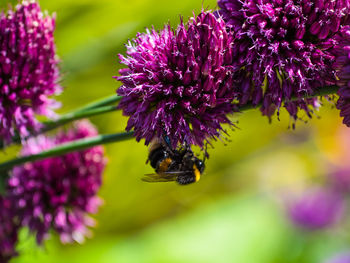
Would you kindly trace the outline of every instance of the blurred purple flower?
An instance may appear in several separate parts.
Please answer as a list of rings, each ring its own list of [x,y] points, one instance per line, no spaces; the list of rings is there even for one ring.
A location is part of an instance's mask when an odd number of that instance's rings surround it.
[[[209,12],[204,12],[191,19],[186,27],[182,22],[175,32],[169,25],[159,32],[153,29],[137,36],[134,40],[127,45],[127,56],[120,55],[121,62],[128,67],[118,71],[122,75],[115,78],[124,84],[116,92],[123,97],[119,105],[125,115],[130,116],[126,130],[134,129],[137,141],[144,138],[147,145],[155,137],[161,137],[166,133],[169,137],[173,146],[183,142],[203,146],[205,140],[219,136],[223,123],[231,123],[226,115],[233,112],[235,108],[231,105],[234,95],[232,90],[233,78],[231,71],[231,48],[232,36],[226,32],[224,21],[220,18],[216,19],[214,15]]]
[[[8,194],[12,201],[23,225],[28,226],[32,232],[36,233],[38,243],[40,244],[47,234],[51,227],[58,232],[63,243],[71,242],[75,241],[80,242],[84,241],[84,237],[90,234],[88,227],[94,225],[94,220],[87,215],[87,213],[96,213],[101,201],[96,195],[101,185],[102,179],[102,175],[105,165],[104,150],[102,146],[98,146],[83,151],[70,153],[63,156],[55,157],[31,163],[27,163],[19,167],[15,167],[9,180],[9,185]],[[74,129],[64,132],[60,132],[55,138],[51,138],[40,136],[37,138],[28,140],[28,143],[23,147],[22,155],[34,154],[66,142],[97,135],[97,131],[94,126],[87,121],[76,122]]]
[[[350,1],[346,0],[335,1],[327,0],[219,0],[217,5],[221,8],[218,12],[218,16],[222,16],[230,30],[235,35],[232,65],[237,69],[235,75],[238,99],[241,104],[251,102],[255,105],[262,104],[261,110],[264,115],[270,116],[286,101],[286,109],[294,119],[298,119],[298,111],[302,109],[311,117],[313,107],[318,107],[318,99],[304,99],[305,96],[315,94],[320,87],[335,84],[336,79],[333,65],[335,58],[333,47],[338,43],[335,35],[344,24],[349,22],[346,19],[349,12]],[[300,99],[295,102],[288,102],[294,96]]]
[[[340,193],[350,193],[350,167],[346,167],[340,168],[340,167],[330,173],[329,178],[331,186],[335,188],[334,189]]]
[[[325,228],[330,226],[336,223],[340,220],[344,213],[345,207],[345,201],[342,195],[332,190],[325,188],[318,188],[316,189],[310,189],[303,195],[298,199],[293,201],[289,206],[289,214],[292,221],[296,224],[306,229],[315,230]]]
[[[18,4],[14,10],[10,9],[7,13],[0,13],[0,141],[9,142],[16,129],[21,137],[28,135],[28,129],[39,129],[39,124],[35,118],[35,114],[45,115],[49,117],[53,116],[52,109],[56,108],[60,105],[48,97],[59,93],[61,89],[57,84],[59,76],[57,64],[58,60],[55,53],[55,47],[53,35],[55,24],[54,18],[43,15],[38,4],[34,1],[23,1],[22,4]]]
[[[0,263],[7,263],[13,257],[17,256],[16,245],[18,239],[18,235],[19,225],[15,221],[12,206],[10,200],[7,199],[0,196]]]
[[[350,252],[345,252],[341,253],[333,257],[328,260],[325,261],[325,263],[350,263]]]

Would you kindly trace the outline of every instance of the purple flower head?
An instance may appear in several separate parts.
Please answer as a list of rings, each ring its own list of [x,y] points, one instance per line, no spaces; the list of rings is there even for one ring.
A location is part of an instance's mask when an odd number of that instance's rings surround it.
[[[350,263],[350,252],[345,252],[341,253],[325,261],[325,263]]]
[[[18,235],[19,225],[15,221],[14,215],[12,207],[10,200],[0,196],[0,263],[7,263],[13,257],[17,256],[16,245],[18,239]]]
[[[218,16],[222,16],[227,23],[228,28],[235,35],[232,64],[236,70],[235,76],[238,99],[242,105],[249,102],[255,105],[261,104],[261,110],[264,115],[270,116],[281,106],[283,101],[287,101],[286,108],[294,119],[298,118],[297,112],[301,109],[311,116],[312,108],[318,105],[317,99],[303,99],[307,95],[312,95],[321,87],[334,84],[336,79],[333,65],[335,58],[332,48],[337,44],[337,40],[334,36],[346,21],[350,4],[348,0],[238,0],[218,0],[219,9]],[[292,97],[300,98],[295,102],[290,102]]]
[[[292,221],[297,225],[306,229],[313,230],[325,228],[330,226],[338,222],[344,213],[345,206],[345,202],[341,194],[329,189],[323,188],[318,188],[316,189],[309,189],[308,192],[303,195],[298,199],[292,202],[289,207],[289,214]]]
[[[337,70],[337,74],[339,78],[337,85],[340,87],[338,91],[339,98],[337,102],[337,107],[340,111],[340,116],[344,118],[343,123],[350,127],[350,26],[345,26],[338,35],[339,39],[339,43],[336,47],[337,54],[337,58],[335,63],[335,67]]]
[[[55,157],[31,163],[27,163],[23,166],[15,167],[9,180],[9,185],[8,194],[11,199],[23,225],[28,226],[31,231],[36,233],[39,245],[47,235],[51,227],[58,232],[63,243],[75,241],[82,242],[85,236],[90,234],[88,227],[94,225],[94,220],[87,215],[87,213],[96,213],[101,201],[96,195],[101,185],[102,179],[102,175],[105,165],[104,149],[100,145],[83,151],[70,153],[63,156]],[[84,138],[97,135],[97,130],[87,121],[76,122],[75,128],[66,132],[61,132],[54,138],[50,138],[43,136],[33,139],[28,140],[28,143],[23,147],[22,155],[26,155],[40,152],[51,148],[57,145],[78,139]]]
[[[46,16],[42,13],[38,4],[34,1],[23,1],[22,4],[18,4],[15,9],[10,10],[6,13],[0,13],[0,141],[9,142],[16,129],[21,137],[28,135],[28,129],[39,129],[39,124],[35,118],[35,114],[45,115],[49,117],[53,116],[52,108],[57,108],[58,103],[48,97],[59,93],[61,88],[57,85],[59,74],[57,65],[58,61],[55,52],[55,47],[53,35],[55,24],[54,18]]]
[[[231,123],[226,115],[233,112],[234,108],[231,104],[233,97],[232,85],[233,81],[231,72],[231,46],[232,38],[230,34],[226,32],[224,21],[209,12],[204,12],[195,17],[191,18],[186,27],[182,22],[175,31],[169,25],[159,32],[153,29],[139,35],[127,45],[127,56],[120,55],[121,62],[128,67],[119,71],[121,76],[115,78],[124,84],[116,92],[123,97],[119,105],[125,115],[130,116],[126,130],[134,129],[137,141],[144,138],[147,145],[155,137],[161,137],[165,134],[169,136],[171,143],[174,147],[179,143],[195,144],[203,147],[205,140],[219,136],[223,123]]]

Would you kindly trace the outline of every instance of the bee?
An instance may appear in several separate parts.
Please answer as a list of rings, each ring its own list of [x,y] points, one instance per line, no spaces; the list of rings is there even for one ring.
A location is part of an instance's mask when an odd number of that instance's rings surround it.
[[[151,174],[147,174],[142,179],[143,181],[150,182],[164,182],[175,181],[181,185],[185,185],[199,181],[205,167],[205,160],[206,154],[203,160],[196,157],[191,149],[187,144],[177,149],[172,149],[170,145],[170,140],[165,135],[163,139],[157,138],[152,141],[149,149],[149,153],[147,162],[150,162],[151,166],[155,169],[155,173]]]

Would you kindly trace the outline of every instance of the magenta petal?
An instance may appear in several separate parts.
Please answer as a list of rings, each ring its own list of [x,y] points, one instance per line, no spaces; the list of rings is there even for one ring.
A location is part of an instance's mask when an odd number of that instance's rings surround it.
[[[137,140],[145,139],[146,145],[155,137],[162,137],[165,133],[171,138],[172,144],[175,148],[178,143],[196,144],[202,147],[206,140],[220,136],[222,120],[227,120],[226,115],[234,112],[231,103],[235,95],[233,89],[233,78],[229,77],[232,66],[227,63],[232,61],[232,49],[231,44],[233,37],[226,29],[226,25],[221,18],[216,18],[211,12],[203,12],[196,17],[191,18],[187,25],[181,23],[175,31],[166,25],[162,31],[149,30],[143,34],[138,34],[134,40],[127,45],[127,57],[120,55],[122,63],[126,65],[127,70],[123,69],[119,72],[122,76],[117,78],[123,84],[116,92],[123,97],[119,105],[125,115],[130,117],[128,123],[127,129],[134,129]],[[194,122],[201,122],[203,130],[199,133],[191,128]],[[144,74],[151,75],[149,79],[139,78]],[[124,72],[128,72],[128,78],[124,77]]]
[[[344,83],[348,83],[347,78],[348,72],[339,72],[339,64],[342,65],[342,61],[335,62],[338,58],[337,46],[344,47],[345,45],[341,43],[344,36],[340,35],[340,29],[350,32],[349,28],[345,30],[350,22],[346,15],[350,12],[350,2],[329,0],[293,1],[269,0],[264,1],[244,0],[219,0],[217,5],[221,8],[216,12],[225,20],[228,30],[234,34],[232,46],[233,53],[232,62],[234,70],[231,74],[234,80],[235,99],[242,105],[249,103],[255,105],[262,104],[261,111],[270,118],[281,105],[282,101],[286,101],[284,106],[295,121],[299,118],[299,112],[303,111],[311,118],[314,108],[318,108],[319,104],[317,99],[302,99],[307,95],[316,93],[321,87],[339,84],[338,78],[345,74]],[[301,98],[294,102],[287,101],[293,97]],[[246,83],[251,83],[248,89]]]
[[[0,142],[9,142],[14,135],[16,129],[21,137],[27,136],[29,130],[39,129],[40,125],[36,119],[35,114],[45,115],[50,118],[53,116],[53,110],[58,104],[48,97],[58,94],[62,88],[58,85],[59,78],[58,61],[53,35],[55,24],[55,18],[43,14],[40,7],[36,1],[24,1],[6,13],[0,13],[0,105],[6,105],[6,107],[0,107]]]
[[[78,235],[81,237],[88,235],[88,231],[87,227],[90,221],[87,218],[87,214],[92,212],[95,213],[101,202],[97,202],[97,194],[102,182],[102,174],[106,163],[104,155],[104,150],[102,146],[97,146],[82,151],[70,153],[65,155],[42,160],[15,167],[12,172],[8,192],[8,197],[14,205],[13,208],[24,226],[28,226],[31,232],[35,233],[39,244],[48,237],[48,233],[51,228],[58,233],[65,242],[71,242],[75,240],[74,236]],[[98,135],[96,128],[89,121],[81,121],[74,124],[74,128],[65,132],[61,131],[54,137],[50,138],[42,135],[36,138],[29,139],[23,147],[21,154],[23,156],[40,152],[51,148],[57,145],[71,141]],[[74,221],[69,219],[74,217]]]

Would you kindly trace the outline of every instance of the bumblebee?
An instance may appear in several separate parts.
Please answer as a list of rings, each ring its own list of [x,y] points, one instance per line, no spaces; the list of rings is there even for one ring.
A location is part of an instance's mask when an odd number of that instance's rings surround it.
[[[150,162],[151,166],[155,169],[155,173],[151,174],[146,174],[142,180],[148,182],[164,182],[175,181],[181,185],[185,185],[199,181],[205,167],[204,163],[205,159],[201,160],[195,156],[190,147],[186,145],[177,149],[171,149],[169,139],[165,137],[162,139],[158,138],[152,141],[149,149],[149,153],[147,162]]]

